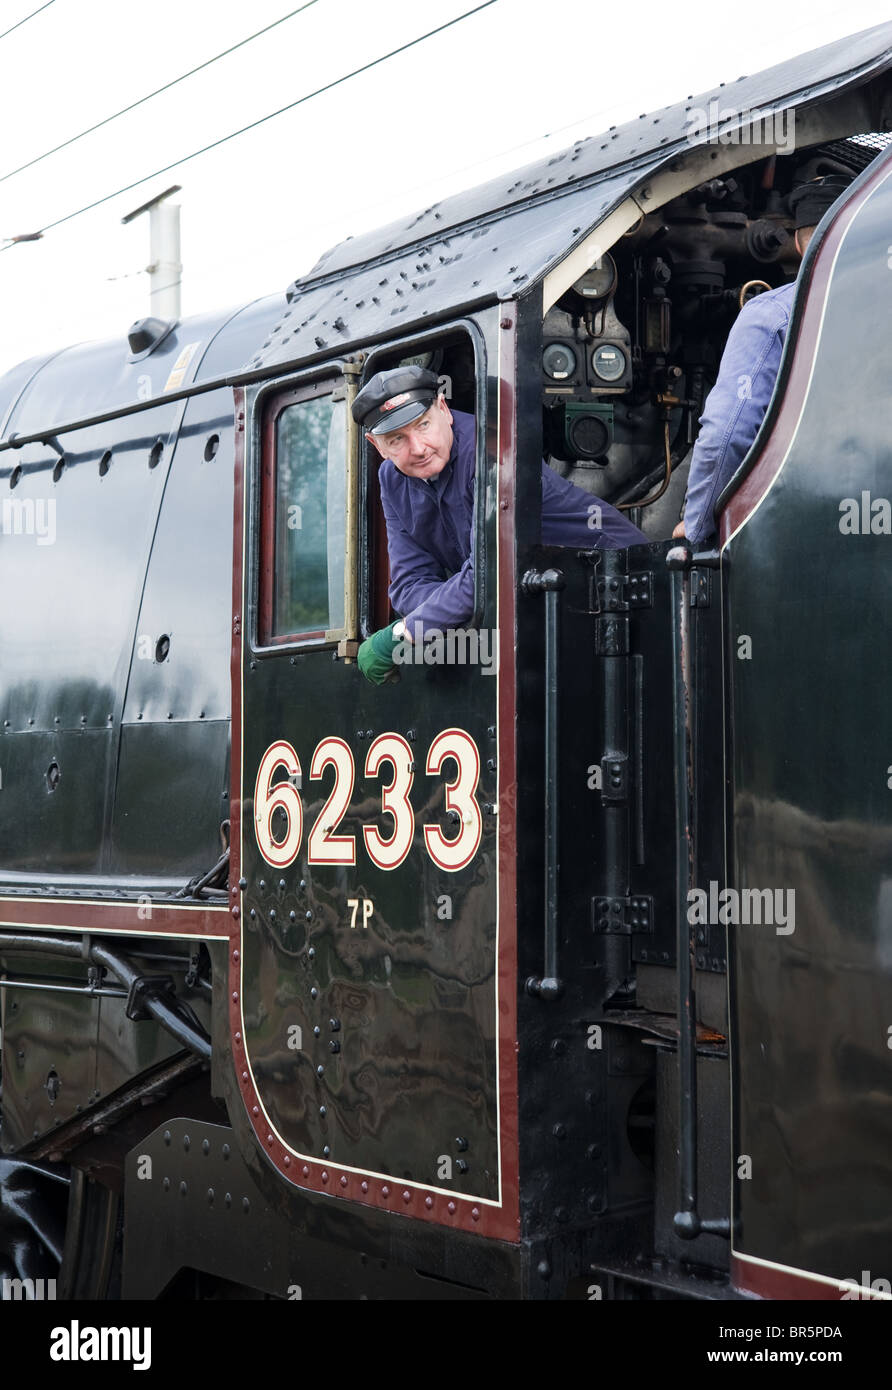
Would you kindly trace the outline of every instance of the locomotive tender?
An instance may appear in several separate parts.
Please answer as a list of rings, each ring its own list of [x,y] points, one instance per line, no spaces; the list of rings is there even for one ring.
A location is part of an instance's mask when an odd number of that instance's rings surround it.
[[[226,314],[134,325],[127,340],[90,344],[22,364],[0,381],[0,1001],[2,1005],[2,1274],[4,1281],[55,1279],[57,1296],[502,1299],[883,1297],[892,1278],[889,1067],[892,1020],[892,718],[888,704],[889,492],[892,155],[872,133],[892,129],[892,24],[633,122],[332,250],[288,291]],[[365,683],[354,661],[358,641],[390,620],[386,542],[374,468],[348,407],[370,374],[409,360],[434,367],[453,406],[477,418],[475,619],[380,688]],[[698,420],[731,323],[748,295],[796,274],[786,197],[795,182],[838,170],[856,175],[805,256],[778,385],[757,442],[720,504],[720,544],[697,553],[671,540]],[[651,542],[620,552],[542,547],[538,523],[541,458],[593,495],[626,505]]]

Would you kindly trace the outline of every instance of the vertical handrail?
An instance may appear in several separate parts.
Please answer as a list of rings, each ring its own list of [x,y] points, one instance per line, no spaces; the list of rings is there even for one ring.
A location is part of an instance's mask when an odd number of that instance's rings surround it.
[[[694,560],[688,546],[681,544],[670,549],[666,558],[670,571],[671,625],[673,672],[673,765],[675,816],[676,933],[677,949],[679,1055],[679,1206],[673,1217],[674,1231],[683,1239],[692,1240],[701,1234],[731,1235],[729,1219],[702,1219],[698,1209],[698,1125],[696,967],[696,924],[688,920],[689,892],[695,881],[695,851],[693,829],[694,779],[694,689],[691,670],[691,595],[690,572]]]
[[[531,570],[524,575],[520,588],[526,594],[545,593],[544,753],[545,801],[544,926],[542,975],[529,977],[525,985],[530,994],[543,999],[557,998],[564,988],[559,973],[558,948],[558,913],[560,862],[559,825],[559,700],[558,674],[559,654],[559,593],[565,582],[561,570],[549,569],[543,572]]]

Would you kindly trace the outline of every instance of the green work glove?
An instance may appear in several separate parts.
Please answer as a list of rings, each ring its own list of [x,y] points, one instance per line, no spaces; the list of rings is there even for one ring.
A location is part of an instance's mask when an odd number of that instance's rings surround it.
[[[357,662],[365,678],[375,684],[382,684],[391,676],[395,669],[392,653],[395,647],[403,638],[394,636],[394,629],[398,623],[395,622],[388,627],[377,631],[360,645],[357,655]]]

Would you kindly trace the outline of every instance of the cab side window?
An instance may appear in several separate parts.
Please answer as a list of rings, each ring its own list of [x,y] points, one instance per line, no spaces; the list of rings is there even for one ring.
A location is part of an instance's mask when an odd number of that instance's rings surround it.
[[[291,393],[279,399],[268,414],[264,452],[261,536],[260,639],[263,645],[313,638],[320,639],[344,627],[344,579],[346,491],[345,468],[346,432],[345,401],[334,397],[329,384],[328,392]]]

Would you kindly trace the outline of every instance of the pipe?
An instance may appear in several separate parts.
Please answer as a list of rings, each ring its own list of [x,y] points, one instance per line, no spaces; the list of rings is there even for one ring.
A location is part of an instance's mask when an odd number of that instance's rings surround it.
[[[176,1006],[179,1002],[174,995],[174,1005],[165,997],[146,994],[143,999],[143,1007],[159,1024],[184,1046],[206,1060],[211,1058],[211,1041],[198,1024],[185,1017],[182,1005]],[[129,991],[140,977],[138,972],[125,960],[117,956],[101,944],[97,943],[91,946],[91,957],[95,963],[106,966]]]
[[[50,436],[57,436],[116,420],[167,404],[186,400],[221,389],[256,383],[268,383],[302,367],[301,380],[337,378],[342,361],[354,361],[352,357],[324,363],[284,362],[217,377],[141,401],[119,406],[97,414],[50,426],[26,435],[13,434],[0,442],[0,453],[36,442],[45,443]]]
[[[119,956],[100,943],[91,942],[89,937],[57,937],[0,932],[0,955],[12,952],[55,955],[78,960],[88,959],[107,968],[128,993],[140,975],[125,958]],[[211,1041],[194,1016],[190,1019],[184,1011],[187,1007],[175,998],[174,1004],[163,998],[146,995],[143,1002],[146,1011],[183,1046],[205,1060],[211,1057]]]
[[[682,545],[669,551],[673,674],[673,772],[675,811],[675,856],[679,1060],[679,1161],[680,1203],[673,1222],[677,1234],[690,1240],[699,1234],[700,1226],[697,1210],[697,1144],[696,1007],[695,978],[696,926],[688,921],[688,891],[693,879],[693,847],[691,767],[691,742],[688,617],[690,552]]]
[[[703,1233],[730,1237],[730,1219],[702,1219],[698,1209],[698,1115],[697,1092],[696,924],[688,920],[689,890],[695,882],[695,850],[693,836],[693,786],[694,732],[693,688],[691,677],[690,572],[693,557],[687,545],[679,544],[670,549],[666,558],[670,569],[671,625],[673,667],[673,769],[675,812],[676,939],[677,947],[679,1062],[679,1206],[672,1219],[675,1232],[681,1239],[692,1240]]]

